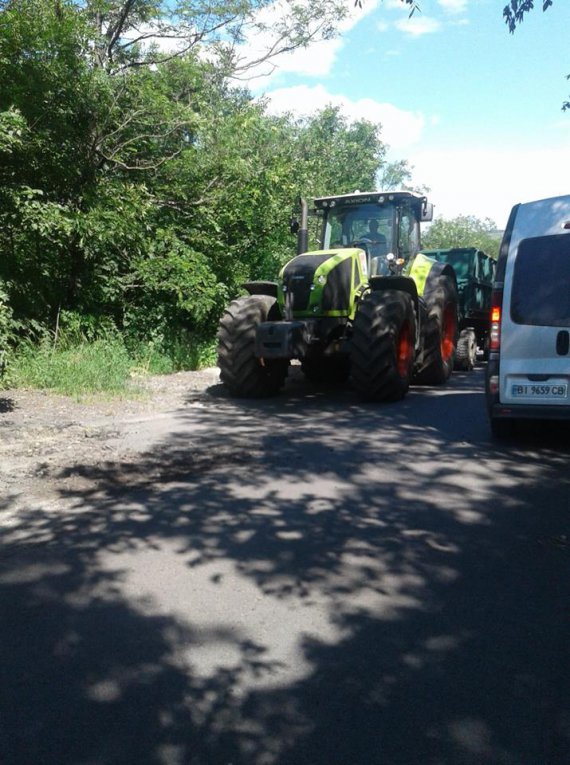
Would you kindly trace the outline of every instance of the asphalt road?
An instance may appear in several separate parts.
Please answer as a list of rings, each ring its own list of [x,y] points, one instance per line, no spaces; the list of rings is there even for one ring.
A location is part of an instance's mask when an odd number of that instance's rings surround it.
[[[192,395],[181,409],[132,428],[124,440],[145,447],[138,462],[80,467],[81,482],[69,490],[64,480],[50,508],[32,502],[3,533],[0,563],[0,762],[5,765],[539,765],[570,764],[570,484],[568,426],[531,427],[509,444],[491,442],[484,407],[482,371],[456,375],[445,389],[413,389],[403,403],[381,406],[359,403],[352,392],[319,390],[295,378],[279,398],[263,401],[231,401],[217,385],[202,395]]]

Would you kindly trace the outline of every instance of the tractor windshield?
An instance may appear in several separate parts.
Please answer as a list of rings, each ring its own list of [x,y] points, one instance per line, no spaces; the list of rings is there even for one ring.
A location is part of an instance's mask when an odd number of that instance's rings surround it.
[[[394,205],[363,204],[358,206],[333,208],[328,210],[324,230],[324,238],[323,245],[325,249],[340,247],[349,247],[360,241],[382,241],[387,248],[386,252],[390,252],[392,248],[392,238],[396,209]]]
[[[329,209],[326,216],[324,227],[323,245],[324,249],[331,249],[341,247],[361,246],[367,251],[371,274],[387,272],[387,267],[386,255],[393,251],[394,244],[393,240],[396,215],[396,206],[390,203],[381,205],[371,203],[354,206],[341,206]]]

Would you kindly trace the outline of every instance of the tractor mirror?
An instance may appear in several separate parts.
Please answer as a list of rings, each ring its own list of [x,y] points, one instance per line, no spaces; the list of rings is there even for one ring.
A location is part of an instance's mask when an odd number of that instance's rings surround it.
[[[433,203],[428,202],[426,201],[423,205],[421,209],[420,218],[420,222],[429,222],[433,220]]]
[[[290,221],[290,232],[293,234],[297,234],[299,230],[300,226],[299,221],[295,218],[291,218]]]

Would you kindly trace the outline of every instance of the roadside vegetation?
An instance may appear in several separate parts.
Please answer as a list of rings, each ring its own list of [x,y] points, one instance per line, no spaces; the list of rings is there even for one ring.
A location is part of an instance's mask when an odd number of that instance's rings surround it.
[[[289,14],[277,21],[267,14],[270,3],[257,0],[212,4],[198,2],[162,3],[155,0],[85,0],[10,0],[0,3],[0,347],[9,359],[2,385],[50,387],[65,392],[121,390],[133,374],[163,373],[213,364],[215,332],[223,306],[239,292],[243,280],[274,278],[281,265],[295,253],[288,222],[299,197],[377,187],[377,178],[388,178],[392,187],[407,185],[411,175],[406,160],[388,164],[380,125],[348,119],[332,106],[305,118],[274,116],[240,84],[243,77],[270,70],[275,55],[335,35],[349,5],[341,0],[316,0],[287,5]],[[252,41],[266,40],[263,51]]]
[[[422,244],[425,249],[475,247],[481,250],[494,259],[498,258],[502,234],[497,228],[495,222],[488,218],[484,220],[465,215],[449,220],[441,218],[434,220],[422,238]]]

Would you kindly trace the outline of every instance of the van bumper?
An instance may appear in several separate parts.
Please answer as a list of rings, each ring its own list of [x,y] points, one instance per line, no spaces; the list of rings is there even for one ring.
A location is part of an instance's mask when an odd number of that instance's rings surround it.
[[[524,419],[547,420],[570,420],[570,406],[530,405],[504,405],[499,403],[495,403],[488,407],[489,415],[491,419]]]
[[[524,419],[547,420],[570,420],[570,405],[554,405],[504,404],[500,402],[498,390],[492,387],[491,382],[499,377],[499,358],[497,353],[491,353],[489,359],[486,372],[486,398],[488,415],[490,419]]]

